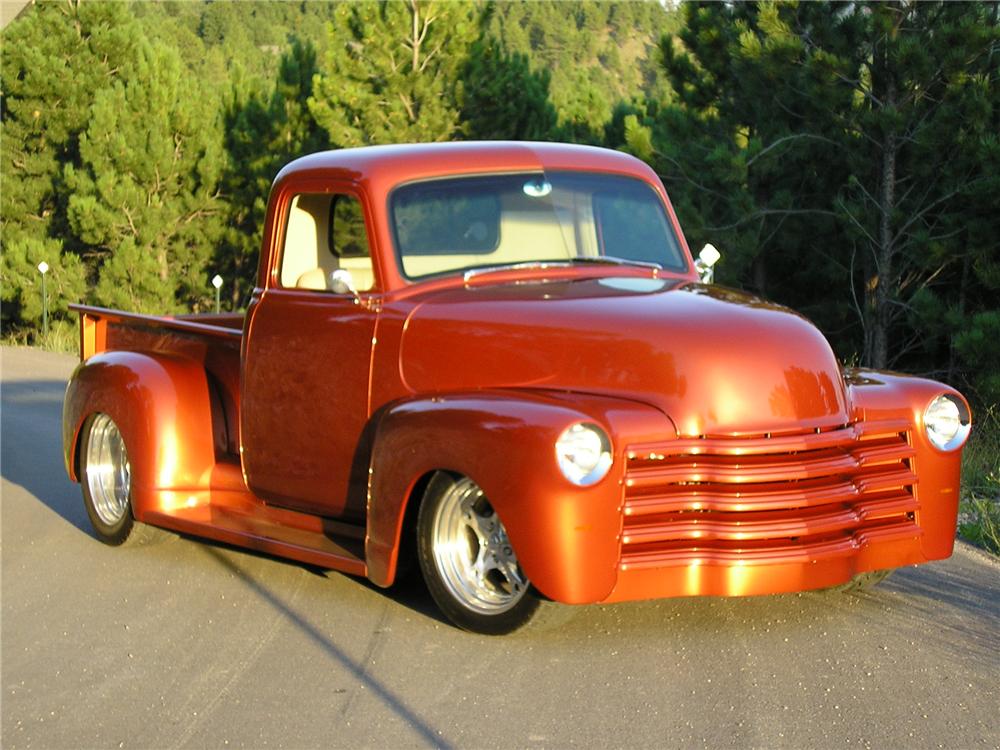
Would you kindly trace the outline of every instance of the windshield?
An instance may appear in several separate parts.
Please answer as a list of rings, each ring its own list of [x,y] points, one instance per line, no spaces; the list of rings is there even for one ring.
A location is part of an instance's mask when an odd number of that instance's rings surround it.
[[[636,262],[684,272],[688,268],[661,199],[649,184],[637,179],[615,175],[574,172],[551,172],[452,178],[407,184],[394,189],[390,201],[390,215],[397,253],[405,276],[410,279],[470,269],[521,264],[590,262],[603,258],[610,262]]]

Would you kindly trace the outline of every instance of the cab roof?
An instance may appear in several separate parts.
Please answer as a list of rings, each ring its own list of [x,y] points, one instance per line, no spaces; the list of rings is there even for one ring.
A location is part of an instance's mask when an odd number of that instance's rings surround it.
[[[276,179],[276,184],[294,176],[318,176],[321,172],[333,177],[378,185],[384,189],[400,182],[459,174],[536,171],[566,169],[616,173],[639,177],[659,186],[659,180],[650,167],[638,159],[625,153],[597,147],[571,144],[538,142],[491,141],[386,145],[334,150],[315,153],[296,159],[283,168]]]

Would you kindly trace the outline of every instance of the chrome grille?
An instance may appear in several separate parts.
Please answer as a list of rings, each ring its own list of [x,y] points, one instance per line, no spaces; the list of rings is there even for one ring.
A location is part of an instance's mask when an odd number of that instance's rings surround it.
[[[911,465],[913,454],[906,422],[862,422],[831,430],[776,436],[687,439],[628,446],[623,511],[621,567],[625,569],[684,564],[694,560],[764,562],[776,556],[809,558],[812,553],[839,546],[849,551],[869,538],[918,532],[915,519],[918,506],[912,489],[917,480]]]

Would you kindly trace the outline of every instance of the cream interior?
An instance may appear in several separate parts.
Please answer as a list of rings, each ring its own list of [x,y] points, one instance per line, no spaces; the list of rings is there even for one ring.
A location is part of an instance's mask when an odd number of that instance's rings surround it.
[[[577,256],[596,257],[599,253],[592,203],[589,194],[569,193],[555,208],[555,216],[550,208],[540,210],[536,201],[519,195],[504,195],[501,205],[499,244],[493,253],[434,255],[408,255],[403,257],[404,271],[410,278],[468,267],[533,261],[566,259]]]
[[[329,244],[329,223],[331,203],[335,195],[303,194],[295,196],[292,202],[288,220],[281,267],[280,280],[282,286],[319,290],[330,290],[330,273],[340,269],[349,271],[357,291],[365,291],[374,287],[374,275],[370,256],[345,258],[336,257],[331,251]]]
[[[564,259],[579,256],[597,256],[599,252],[592,202],[587,194],[569,193],[555,207],[539,207],[537,202],[519,195],[504,195],[501,207],[498,247],[490,253],[403,256],[403,268],[408,277],[417,277],[469,267]],[[327,194],[301,194],[294,197],[289,214],[280,275],[281,286],[317,290],[330,290],[330,274],[337,270],[348,270],[358,291],[367,291],[375,285],[371,256],[342,258],[331,253],[329,224],[331,203],[335,196]]]

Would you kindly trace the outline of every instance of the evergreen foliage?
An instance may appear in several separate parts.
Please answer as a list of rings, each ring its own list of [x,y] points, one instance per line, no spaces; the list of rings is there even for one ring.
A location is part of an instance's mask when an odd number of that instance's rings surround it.
[[[308,107],[314,118],[328,132],[331,143],[343,147],[391,143],[446,141],[459,132],[458,73],[478,30],[479,7],[471,3],[445,0],[412,0],[388,3],[365,1],[339,4],[329,28],[329,46]]]
[[[101,302],[125,309],[147,312],[176,310],[180,301],[192,298],[202,286],[206,262],[219,235],[217,217],[221,209],[217,188],[223,164],[221,127],[212,99],[204,95],[199,82],[186,71],[174,49],[143,42],[135,60],[112,86],[98,92],[90,111],[89,124],[79,143],[81,166],[66,165],[65,181],[70,192],[68,218],[73,234],[101,257],[96,293]]]
[[[464,135],[473,139],[494,140],[558,140],[560,135],[557,112],[549,97],[550,77],[547,70],[533,71],[527,56],[508,52],[493,38],[480,38],[471,46],[467,61],[461,73],[461,115]]]
[[[84,250],[80,245],[67,241],[66,205],[68,193],[61,176],[63,165],[79,163],[78,135],[87,124],[93,92],[114,82],[134,55],[136,28],[124,5],[111,3],[64,4],[46,3],[33,8],[3,32],[2,107],[0,227],[3,249],[0,265],[4,327],[20,324],[36,325],[41,320],[40,278],[35,266],[44,259],[51,269],[48,282],[53,313],[64,312],[68,303],[84,296],[86,268],[74,251]]]
[[[140,0],[130,7],[147,38],[175,48],[193,71],[204,81],[227,86],[251,82],[272,84],[282,57],[294,38],[319,50],[324,50],[326,24],[333,17],[334,3],[316,1],[302,2],[271,1],[235,2],[229,0],[144,2]]]
[[[306,104],[313,91],[313,82],[317,72],[317,54],[312,44],[293,39],[291,47],[282,57],[275,83],[269,94],[255,90],[246,95],[236,91],[225,113],[224,137],[228,161],[220,187],[226,200],[227,221],[213,264],[213,270],[232,280],[229,291],[232,307],[239,307],[254,286],[270,184],[275,176],[286,163],[299,156],[328,148],[327,136],[311,116]]]
[[[544,71],[551,77],[551,98],[562,126],[561,137],[598,143],[616,102],[637,99],[668,100],[671,93],[660,69],[656,48],[661,35],[676,31],[678,16],[668,11],[658,2],[563,2],[559,0],[540,0],[536,2],[501,2],[492,7],[486,23],[487,35],[501,45],[506,52],[523,56],[535,70]]]
[[[730,251],[719,273],[723,280],[754,288],[806,312],[824,328],[841,353],[876,367],[902,367],[954,378],[964,371],[987,399],[1000,397],[981,368],[997,361],[972,344],[994,321],[999,220],[989,203],[997,193],[998,38],[995,6],[943,3],[889,3],[845,5],[770,2],[757,4],[691,4],[684,6],[685,27],[678,37],[663,38],[664,65],[678,98],[677,106],[653,107],[623,116],[617,142],[651,159],[670,186],[695,247],[708,239]]]
[[[0,217],[3,333],[37,332],[41,315],[39,261],[46,261],[51,318],[65,321],[67,304],[79,300],[152,312],[208,309],[213,300],[209,277],[222,273],[227,308],[239,309],[253,287],[270,183],[284,163],[311,151],[375,143],[494,138],[580,141],[629,150],[652,164],[667,185],[693,249],[710,240],[724,251],[717,278],[788,304],[818,322],[843,360],[924,372],[964,387],[983,405],[1000,401],[1000,218],[994,197],[1000,193],[1000,38],[997,3],[898,2],[874,3],[777,2],[681,4],[595,0],[520,2],[409,0],[398,2],[66,2],[32,3],[3,33]]]

